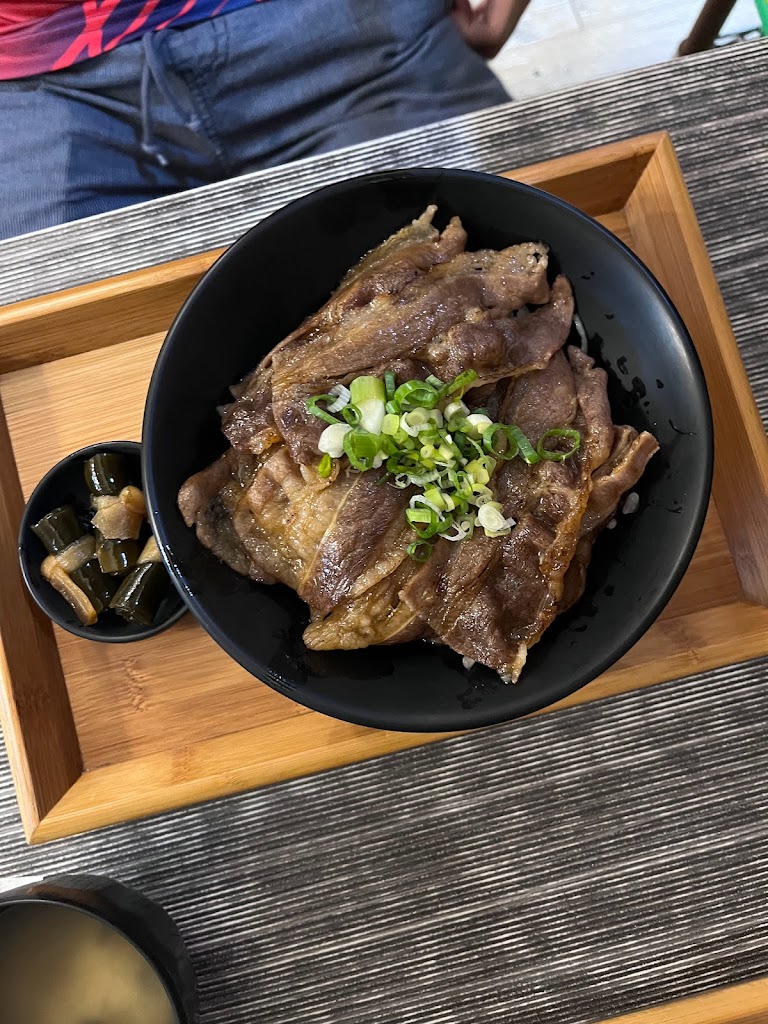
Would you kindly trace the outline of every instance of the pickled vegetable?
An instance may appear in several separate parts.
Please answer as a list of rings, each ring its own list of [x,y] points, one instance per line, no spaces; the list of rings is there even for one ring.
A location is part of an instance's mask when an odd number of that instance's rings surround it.
[[[97,620],[97,611],[87,595],[71,578],[58,563],[54,555],[50,555],[42,562],[41,571],[43,576],[65,599],[75,612],[82,625],[93,625]]]
[[[84,535],[85,532],[71,505],[66,505],[54,509],[42,518],[31,527],[32,531],[42,542],[49,554],[56,554],[64,550]]]
[[[111,575],[123,575],[137,563],[139,555],[139,543],[137,539],[107,539],[97,530],[96,535],[96,552],[99,564],[102,572]]]
[[[148,626],[152,624],[161,604],[170,591],[171,587],[170,579],[163,563],[149,561],[137,565],[122,582],[110,606],[118,614],[131,623]]]
[[[98,614],[107,609],[119,586],[119,580],[115,577],[103,574],[98,559],[94,558],[72,572],[71,579],[86,595]]]
[[[107,540],[121,540],[131,539],[136,540],[139,536],[143,522],[142,514],[132,509],[118,498],[114,502],[96,512],[92,521],[94,527]]]
[[[85,463],[84,469],[87,486],[93,495],[100,496],[116,496],[128,485],[128,476],[123,455],[113,453],[100,453],[89,458]]]

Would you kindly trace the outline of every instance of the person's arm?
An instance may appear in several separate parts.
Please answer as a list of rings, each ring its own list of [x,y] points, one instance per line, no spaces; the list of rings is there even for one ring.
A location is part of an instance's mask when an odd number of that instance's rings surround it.
[[[483,0],[474,6],[469,0],[454,0],[454,6],[451,13],[459,31],[469,46],[486,59],[495,57],[509,38],[531,0]]]

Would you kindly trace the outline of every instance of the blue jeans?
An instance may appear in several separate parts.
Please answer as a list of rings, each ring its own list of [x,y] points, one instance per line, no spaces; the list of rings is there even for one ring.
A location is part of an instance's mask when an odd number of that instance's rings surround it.
[[[451,0],[269,0],[184,28],[163,30],[63,71],[0,84],[0,238],[54,225],[424,124],[506,101],[509,97],[484,62],[462,40],[448,15]]]

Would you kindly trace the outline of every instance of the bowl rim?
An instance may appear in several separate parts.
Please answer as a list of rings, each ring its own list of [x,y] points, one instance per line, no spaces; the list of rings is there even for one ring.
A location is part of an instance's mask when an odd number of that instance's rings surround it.
[[[527,183],[480,171],[430,166],[420,166],[376,171],[333,182],[283,205],[243,233],[221,254],[198,281],[177,312],[157,356],[147,392],[142,429],[143,438],[152,438],[161,377],[178,330],[202,291],[228,271],[228,267],[266,226],[274,227],[279,221],[313,205],[317,198],[342,195],[353,185],[413,180],[438,183],[442,177],[489,184],[546,201],[603,238],[623,255],[668,315],[687,352],[696,391],[701,400],[703,422],[698,433],[703,444],[705,461],[698,491],[691,496],[691,511],[687,516],[685,538],[656,598],[609,652],[587,669],[573,672],[569,684],[553,698],[537,699],[535,692],[511,712],[495,709],[476,714],[471,724],[443,724],[433,727],[427,721],[402,723],[395,714],[357,714],[316,689],[300,686],[263,665],[257,676],[253,668],[257,658],[244,656],[185,585],[183,571],[171,554],[160,511],[155,508],[154,477],[147,444],[142,446],[142,477],[149,497],[148,515],[171,577],[195,618],[218,645],[244,669],[285,696],[313,710],[356,725],[401,732],[440,732],[465,731],[499,724],[536,712],[574,693],[616,663],[643,636],[665,608],[684,576],[699,540],[708,509],[714,466],[714,430],[711,405],[704,371],[692,337],[668,293],[645,263],[618,237],[592,217],[565,200]]]
[[[3,895],[9,897],[0,902],[0,917],[5,909],[37,906],[58,907],[65,911],[73,911],[97,921],[122,938],[141,958],[149,967],[162,988],[164,994],[175,1017],[173,1024],[191,1024],[182,1006],[173,979],[165,966],[149,952],[122,926],[111,920],[103,909],[90,906],[76,902],[75,898],[43,893],[30,893],[20,890],[11,890]],[[14,891],[20,891],[21,895],[15,896]]]
[[[188,609],[182,593],[177,592],[182,604],[163,620],[146,627],[135,627],[135,632],[128,634],[98,632],[98,622],[93,626],[86,626],[65,621],[56,609],[51,609],[31,577],[29,569],[30,560],[27,547],[31,516],[30,507],[43,489],[51,483],[65,466],[81,458],[83,462],[92,455],[103,451],[114,450],[131,453],[139,458],[143,477],[142,444],[134,441],[115,440],[87,445],[58,460],[38,482],[25,503],[17,538],[17,549],[22,576],[28,591],[41,611],[61,628],[74,635],[96,642],[121,644],[144,640],[165,631],[185,614]]]

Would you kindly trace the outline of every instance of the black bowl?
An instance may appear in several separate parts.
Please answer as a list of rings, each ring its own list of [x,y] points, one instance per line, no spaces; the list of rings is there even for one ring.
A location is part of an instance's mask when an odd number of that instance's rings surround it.
[[[646,631],[672,595],[690,560],[704,520],[711,483],[713,442],[709,401],[699,360],[681,319],[651,273],[614,235],[568,204],[534,188],[494,176],[456,170],[417,169],[369,175],[327,187],[287,206],[248,232],[219,259],[190,295],[168,334],[154,370],[145,411],[143,462],[151,521],[186,602],[212,637],[240,664],[292,700],[338,718],[379,728],[427,731],[464,729],[504,721],[540,708],[573,692],[609,667]],[[177,511],[176,496],[182,482],[225,450],[215,407],[228,399],[228,388],[327,297],[347,269],[366,251],[423,211],[429,203],[438,203],[440,224],[458,213],[469,233],[468,249],[542,239],[552,247],[552,267],[569,275],[592,354],[608,369],[614,420],[652,430],[662,445],[639,485],[640,507],[635,515],[619,515],[617,525],[597,542],[585,596],[571,612],[559,618],[531,652],[518,685],[504,685],[495,673],[478,665],[466,671],[458,654],[424,643],[347,652],[309,652],[300,639],[308,618],[306,606],[285,587],[256,585],[227,568],[199,544]]]
[[[80,637],[103,642],[124,643],[148,638],[161,632],[178,620],[186,612],[186,606],[176,590],[172,589],[159,608],[154,622],[149,626],[133,625],[111,611],[102,612],[94,626],[83,625],[63,597],[42,577],[41,565],[47,553],[42,543],[32,531],[30,527],[57,506],[71,504],[84,520],[90,513],[90,494],[84,477],[84,463],[91,456],[101,452],[121,453],[125,456],[132,471],[131,478],[136,485],[141,485],[141,444],[129,441],[115,441],[91,445],[73,453],[56,464],[39,482],[27,503],[20,525],[18,542],[19,556],[23,577],[32,596],[43,612],[64,629]]]
[[[197,1020],[197,985],[191,961],[177,926],[164,909],[140,893],[107,877],[90,875],[59,875],[48,877],[0,894],[0,917],[6,911],[43,905],[51,905],[86,914],[95,918],[118,933],[148,961],[164,988],[178,1024],[194,1024]],[[63,973],[52,978],[41,977],[38,984],[58,986],[65,982],[67,964]]]

